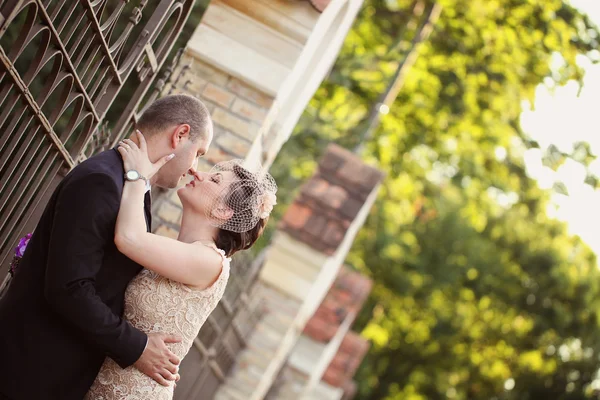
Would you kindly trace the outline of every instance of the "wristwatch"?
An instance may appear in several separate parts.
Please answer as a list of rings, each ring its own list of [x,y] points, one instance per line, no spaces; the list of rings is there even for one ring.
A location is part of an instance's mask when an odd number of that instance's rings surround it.
[[[148,183],[148,179],[144,177],[137,171],[132,169],[133,170],[128,170],[124,175],[125,180],[128,181],[133,182],[139,180],[143,180],[147,183]]]

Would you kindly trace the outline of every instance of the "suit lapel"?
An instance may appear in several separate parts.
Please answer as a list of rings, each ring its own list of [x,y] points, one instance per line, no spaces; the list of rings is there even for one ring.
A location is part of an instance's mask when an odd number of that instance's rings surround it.
[[[151,212],[151,196],[150,191],[147,191],[144,198],[144,208],[146,220],[147,230],[149,232],[151,232],[151,217],[152,219]]]

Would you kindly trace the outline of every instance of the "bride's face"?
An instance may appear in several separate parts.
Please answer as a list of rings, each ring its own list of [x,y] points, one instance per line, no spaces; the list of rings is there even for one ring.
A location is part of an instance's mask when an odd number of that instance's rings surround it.
[[[218,207],[224,206],[224,202],[230,189],[230,185],[238,179],[233,171],[221,171],[212,173],[197,172],[190,182],[178,190],[178,194],[184,206],[190,206],[194,211],[208,214],[212,214]]]

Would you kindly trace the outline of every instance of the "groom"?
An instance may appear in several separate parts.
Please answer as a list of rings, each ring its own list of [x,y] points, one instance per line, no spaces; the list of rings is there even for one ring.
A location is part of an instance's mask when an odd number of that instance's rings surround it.
[[[111,149],[87,160],[76,167],[65,177],[53,194],[36,228],[9,288],[0,303],[0,399],[22,400],[52,399],[81,400],[93,382],[105,357],[111,357],[123,368],[132,365],[165,386],[175,379],[180,360],[164,345],[181,339],[164,334],[144,334],[122,319],[124,295],[128,283],[143,268],[119,252],[114,243],[114,229],[124,182],[123,164],[118,151]],[[187,95],[174,95],[161,98],[149,106],[140,118],[137,127],[146,136],[149,156],[154,162],[172,153],[176,156],[162,168],[150,183],[165,188],[174,188],[189,171],[194,169],[196,159],[206,153],[213,137],[212,124],[208,110],[199,100]],[[150,231],[150,196],[147,192],[144,206]]]

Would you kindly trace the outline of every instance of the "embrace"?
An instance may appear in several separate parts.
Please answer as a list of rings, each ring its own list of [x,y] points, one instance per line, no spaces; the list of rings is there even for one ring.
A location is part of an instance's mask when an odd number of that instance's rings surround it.
[[[250,248],[262,234],[275,201],[276,185],[269,173],[248,170],[237,160],[219,163],[208,173],[196,172],[196,159],[207,152],[213,136],[212,122],[208,110],[199,100],[187,95],[172,95],[156,100],[142,114],[132,135],[116,148],[105,151],[79,164],[58,185],[42,215],[5,295],[0,301],[0,399],[21,400],[52,399],[69,400],[94,399],[172,399],[180,362],[189,350],[200,329],[223,295],[228,280],[230,257],[238,251]],[[151,234],[150,185],[173,189],[189,175],[190,182],[176,191],[184,208],[178,240]]]

